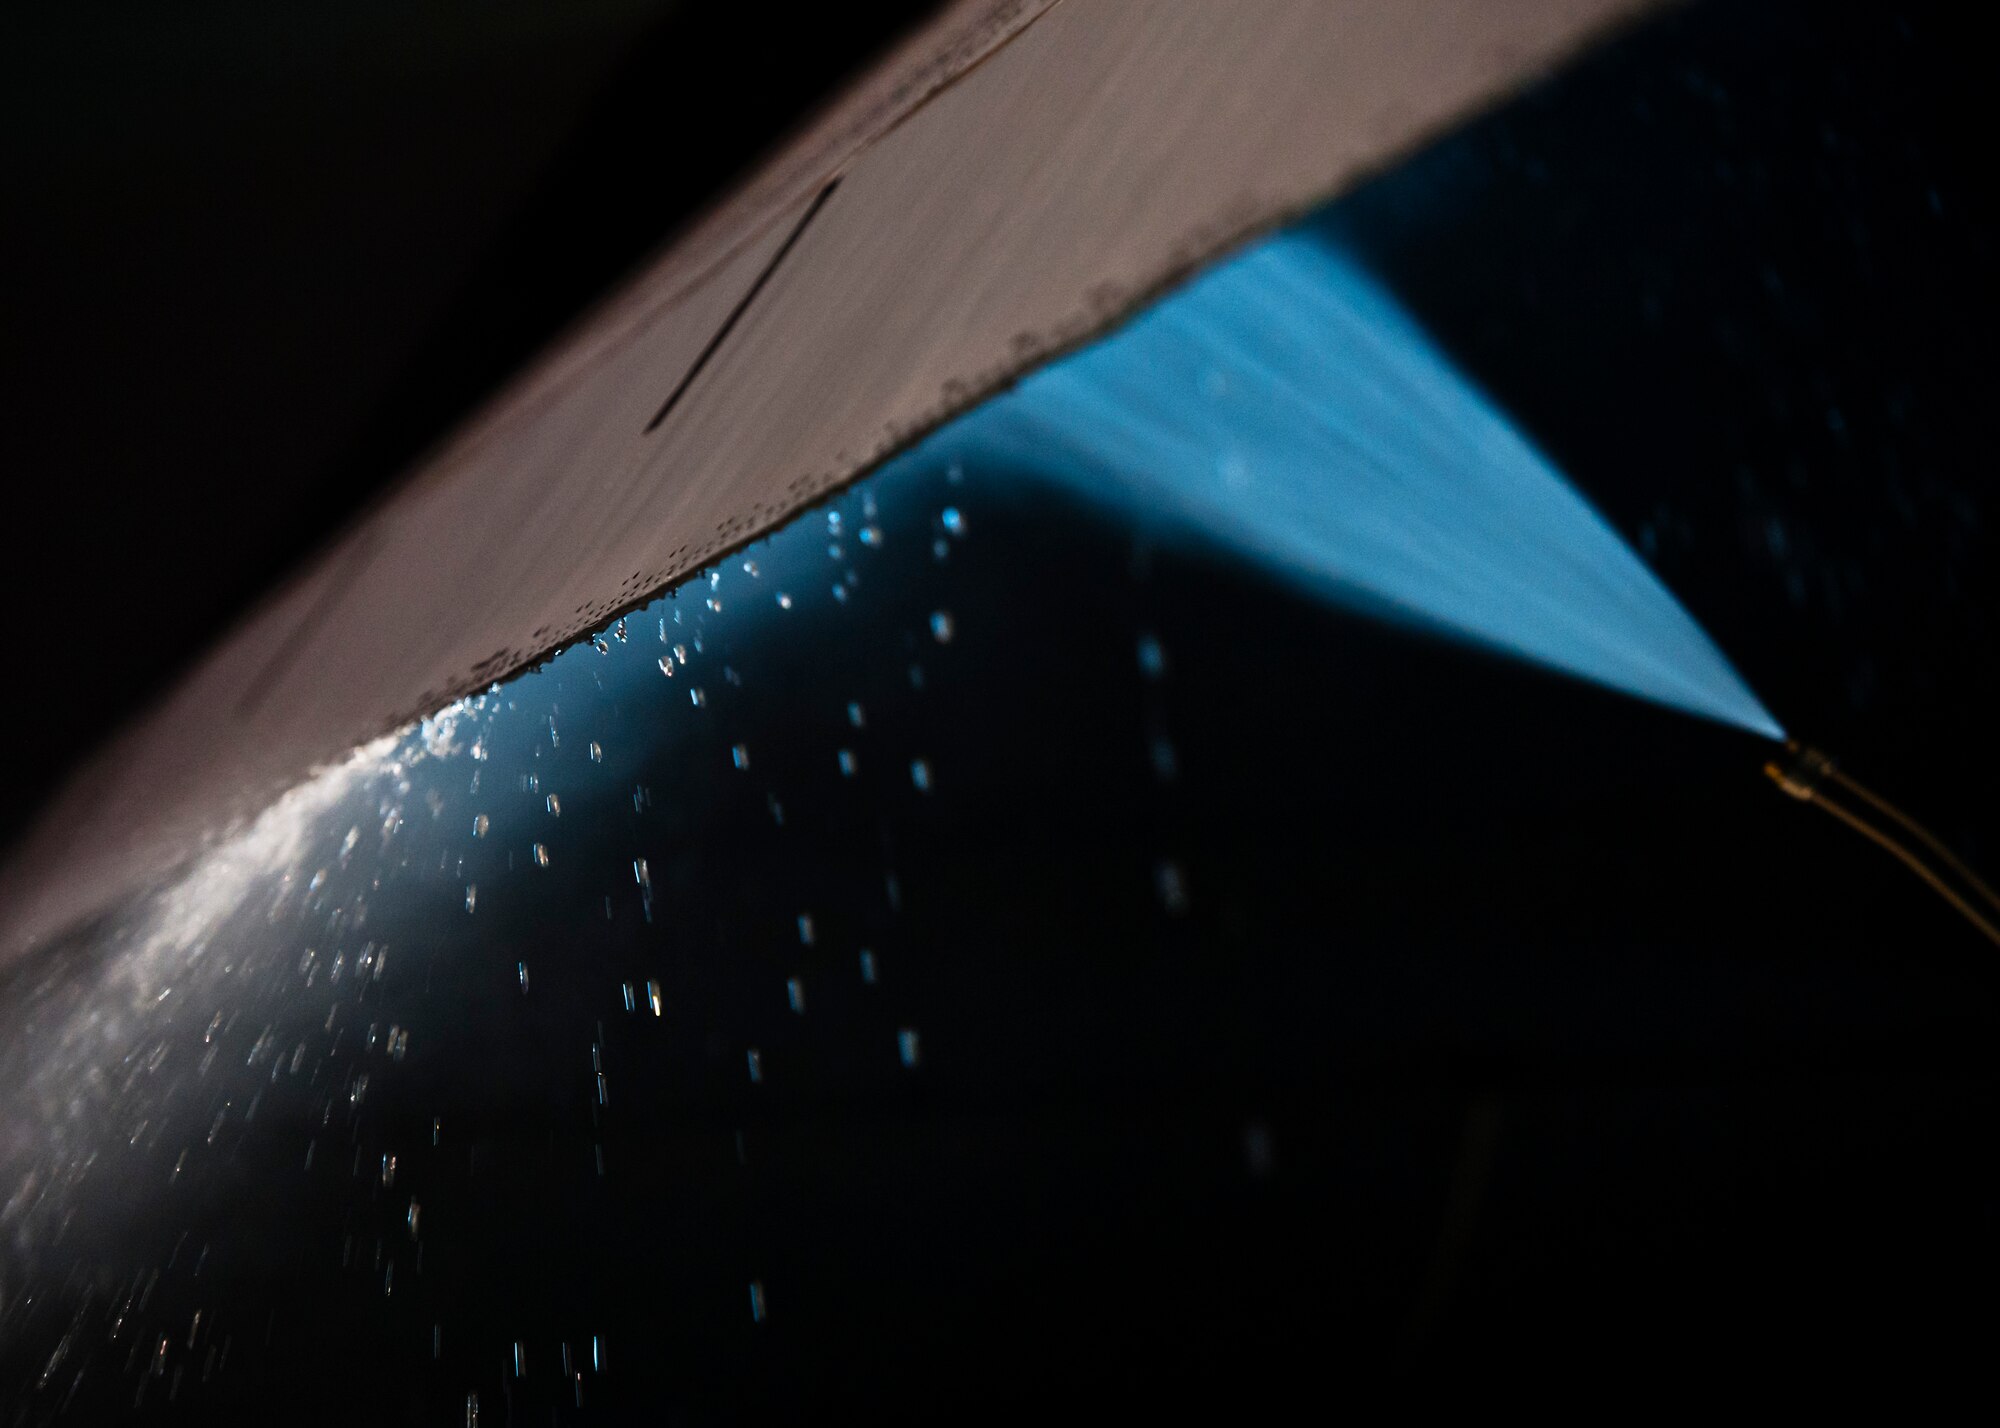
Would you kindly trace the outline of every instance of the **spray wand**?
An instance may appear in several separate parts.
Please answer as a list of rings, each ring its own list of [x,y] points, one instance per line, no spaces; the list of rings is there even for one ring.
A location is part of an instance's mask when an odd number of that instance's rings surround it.
[[[2000,899],[1985,882],[1921,825],[1841,771],[1831,758],[1818,750],[1787,740],[1785,758],[1766,763],[1765,772],[1787,795],[1822,809],[1898,858],[1996,946],[2000,946]],[[1855,799],[1867,810],[1828,795],[1830,790]]]

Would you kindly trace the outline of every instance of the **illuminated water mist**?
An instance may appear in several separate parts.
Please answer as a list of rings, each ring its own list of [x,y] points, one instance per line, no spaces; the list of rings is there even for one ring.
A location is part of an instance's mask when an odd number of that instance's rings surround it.
[[[938,437],[956,450],[1019,463],[1071,481],[1095,497],[1186,521],[1318,591],[1377,614],[1438,629],[1654,702],[1776,738],[1783,732],[1711,640],[1600,515],[1463,376],[1352,257],[1309,230],[1280,234],[1188,285],[1104,341],[1031,377]]]

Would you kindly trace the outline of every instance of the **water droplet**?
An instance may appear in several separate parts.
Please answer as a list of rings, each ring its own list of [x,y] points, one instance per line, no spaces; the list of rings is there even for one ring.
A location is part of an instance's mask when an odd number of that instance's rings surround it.
[[[628,642],[628,633],[625,619],[621,618],[616,623],[613,630],[614,637],[621,643]]]
[[[940,514],[940,522],[946,532],[954,536],[963,536],[967,529],[965,518],[956,506],[946,506]]]
[[[549,864],[549,854],[545,845],[539,842],[532,844],[531,855],[533,860],[538,867],[546,868]]]
[[[927,760],[920,759],[912,761],[910,768],[913,784],[919,791],[930,792],[932,787],[932,772]]]
[[[467,913],[473,913],[476,907],[477,893],[476,884],[468,884],[465,889],[464,906]]]
[[[483,838],[489,829],[489,817],[482,813],[475,816],[472,826],[472,830],[474,838]]]
[[[749,766],[749,752],[746,745],[740,743],[732,746],[731,753],[733,766],[740,770],[746,770]]]
[[[653,1015],[657,1018],[663,1016],[663,999],[661,985],[657,980],[649,980],[646,985],[648,1005]]]
[[[856,728],[865,727],[865,716],[863,706],[857,702],[849,702],[847,706],[847,715],[850,725]]]
[[[650,873],[648,861],[643,858],[633,860],[633,870],[636,883],[643,887],[650,887]]]
[[[809,946],[813,945],[815,940],[815,931],[813,919],[810,914],[802,913],[797,916],[797,930],[799,939],[802,944]]]
[[[792,1012],[803,1015],[805,1009],[804,994],[802,982],[798,977],[792,977],[787,980],[786,986],[788,1003]]]
[[[766,1306],[764,1286],[760,1280],[752,1280],[749,1285],[749,1294],[753,1323],[762,1324],[766,1318]]]
[[[593,740],[588,747],[589,759],[594,763],[601,763],[603,758],[603,751],[601,745]]]
[[[709,597],[706,601],[707,608],[712,612],[720,614],[723,609],[723,605],[721,601],[714,597]]]
[[[1141,635],[1137,644],[1137,658],[1141,672],[1149,679],[1158,679],[1164,674],[1166,666],[1165,652],[1159,640],[1149,633]]]
[[[380,1182],[383,1188],[393,1187],[397,1171],[397,1157],[393,1154],[383,1154],[380,1161]]]
[[[871,524],[862,527],[858,534],[860,540],[863,545],[872,548],[881,546],[882,540],[882,533],[879,527]]]
[[[659,658],[658,667],[663,675],[672,677],[675,667],[675,662],[671,654]]]
[[[1251,1175],[1259,1179],[1268,1178],[1275,1170],[1275,1141],[1270,1127],[1262,1121],[1253,1121],[1244,1128],[1244,1146],[1246,1165]]]
[[[625,981],[622,985],[622,992],[624,1009],[629,1013],[636,1010],[636,997],[633,984]]]
[[[781,609],[790,610],[793,604],[792,597],[788,594],[784,592],[778,592],[776,596],[776,602]]]
[[[838,583],[831,587],[831,592],[836,602],[845,603],[848,598],[848,591],[845,585]]]
[[[862,949],[859,954],[859,964],[862,981],[866,984],[874,984],[877,979],[877,967],[874,953],[868,949]]]
[[[931,615],[929,623],[934,639],[940,643],[948,643],[953,639],[955,632],[955,621],[948,611],[937,611]]]
[[[1186,910],[1188,899],[1184,874],[1177,862],[1163,861],[1156,868],[1156,885],[1163,904],[1170,913],[1179,914]]]
[[[757,578],[760,573],[758,565],[754,560],[746,559],[742,564],[742,568],[744,572],[753,578]]]
[[[920,1062],[920,1045],[918,1031],[904,1027],[897,1034],[899,1056],[902,1064],[907,1068],[915,1068]]]
[[[754,1084],[761,1084],[763,1077],[763,1071],[761,1053],[758,1049],[753,1047],[746,1050],[746,1062],[749,1079]]]
[[[705,707],[707,702],[704,690],[700,687],[690,687],[689,694],[692,705],[696,707]]]
[[[608,642],[601,637],[593,638],[593,647],[602,655],[608,655],[610,648]]]
[[[1151,759],[1156,777],[1163,782],[1171,782],[1176,778],[1178,771],[1177,753],[1171,741],[1163,735],[1151,740],[1150,749]]]
[[[689,663],[688,650],[684,644],[676,643],[672,648],[673,657],[683,668]],[[701,642],[698,636],[695,643],[698,652],[701,647]]]
[[[852,777],[857,769],[857,758],[852,750],[842,749],[837,752],[838,765],[843,776]]]
[[[520,961],[517,965],[518,979],[521,992],[525,994],[529,989],[529,972],[525,961]]]
[[[551,792],[546,799],[546,810],[552,816],[561,817],[561,805],[559,795]]]

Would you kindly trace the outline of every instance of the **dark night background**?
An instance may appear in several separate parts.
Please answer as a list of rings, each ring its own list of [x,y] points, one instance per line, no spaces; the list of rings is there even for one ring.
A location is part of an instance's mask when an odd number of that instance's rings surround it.
[[[747,676],[681,744],[558,666],[562,702],[631,735],[626,774],[663,792],[655,819],[614,779],[570,804],[549,878],[484,881],[479,919],[445,914],[456,880],[404,884],[431,970],[383,993],[417,1048],[352,1131],[358,1164],[445,1112],[459,1139],[405,1169],[438,1222],[427,1279],[386,1310],[375,1273],[340,1264],[342,1236],[393,1236],[397,1205],[343,1167],[292,1180],[310,1087],[203,1170],[247,1215],[223,1274],[248,1325],[268,1302],[286,1316],[214,1391],[243,1410],[290,1390],[323,1415],[348,1402],[437,1422],[479,1384],[486,1406],[569,1412],[550,1355],[608,1318],[618,1354],[592,1405],[701,1420],[849,1407],[887,1418],[961,1417],[969,1408],[1326,1403],[1387,1372],[1438,1394],[1613,1392],[1619,1405],[1752,1374],[1807,1399],[1874,1382],[1912,1393],[1977,1379],[1993,1326],[1993,952],[1881,853],[1762,783],[1760,742],[1513,664],[1373,626],[1301,601],[1233,562],[1154,543],[1016,473],[920,471],[881,482],[885,532],[852,601],[711,637]],[[1979,869],[2000,867],[1986,736],[1996,704],[1993,476],[1986,419],[1993,245],[1973,109],[1974,37],[1945,5],[1701,4],[1650,24],[1353,194],[1328,218],[1646,556],[1783,722],[1924,817]],[[357,330],[339,382],[303,330],[281,346],[320,378],[265,402],[263,442],[192,419],[211,384],[263,365],[224,344],[181,367],[132,357],[131,398],[193,427],[174,443],[101,419],[25,436],[47,454],[83,443],[227,506],[281,460],[325,463],[289,482],[265,542],[133,545],[135,593],[190,633],[147,653],[163,672],[389,470],[380,457],[480,386],[473,317],[425,321],[383,298],[407,366]],[[444,295],[583,241],[527,218],[463,244],[405,282]],[[134,672],[78,641],[33,717],[59,751]],[[104,1255],[135,1283],[177,1233],[231,1201],[183,1198]],[[552,161],[508,191],[520,214],[576,182],[617,213],[644,206]],[[650,857],[680,916],[662,933],[629,907],[634,851]],[[607,989],[662,975],[678,1021],[619,1020]],[[70,260],[54,269],[97,343],[127,332]],[[279,408],[310,389],[344,439],[294,445]],[[65,1318],[24,1313],[10,1370],[30,1379]],[[834,773],[846,698],[869,707],[860,782]],[[927,554],[940,502],[963,504],[972,532],[946,563]],[[217,1289],[167,1274],[154,1314],[173,1325]],[[591,1111],[583,1048],[601,1043],[614,1066],[609,1108]],[[250,333],[270,312],[245,289],[209,330]],[[923,1027],[924,1068],[908,1076],[889,1050],[901,1024]],[[350,243],[317,233],[308,248],[362,287]],[[1166,678],[1142,680],[1132,651],[1146,633],[1167,650]],[[926,612],[946,604],[960,631],[948,650],[924,644]],[[773,571],[825,540],[796,530],[766,546]],[[74,539],[100,597],[103,535],[78,523]],[[770,1323],[752,1325],[742,1291],[752,1273],[770,1285]],[[918,752],[939,771],[933,797],[894,776]],[[882,953],[879,987],[844,973],[858,944]],[[779,989],[802,966],[816,1001],[795,1019]],[[1160,859],[1184,872],[1185,912],[1161,904]],[[430,209],[367,209],[377,241]],[[664,206],[628,226],[632,254],[661,234]],[[799,950],[792,909],[818,910],[818,951]],[[517,1338],[542,1355],[518,1383],[502,1367]],[[97,196],[136,215],[156,211],[137,186]],[[743,1080],[744,1043],[766,1049],[767,1084]],[[599,891],[622,876],[619,918],[595,921]],[[723,756],[737,738],[758,754],[748,781]],[[538,959],[533,998],[512,985],[516,957]],[[1170,783],[1150,751],[1164,735],[1179,752]],[[501,763],[541,747],[531,720]],[[300,1185],[279,1217],[258,1190]],[[438,1370],[433,1311],[454,1325]],[[592,1136],[619,1173],[587,1171]]]

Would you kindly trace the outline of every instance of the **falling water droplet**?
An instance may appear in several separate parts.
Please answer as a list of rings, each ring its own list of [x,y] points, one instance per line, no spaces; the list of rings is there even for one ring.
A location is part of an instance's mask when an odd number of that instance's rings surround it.
[[[746,745],[739,743],[732,746],[731,755],[733,766],[739,770],[747,770],[750,764],[749,753]]]
[[[525,961],[520,961],[517,965],[518,979],[521,992],[525,994],[529,989],[529,972]]]
[[[561,817],[561,804],[559,795],[551,792],[546,799],[546,810],[552,816]]]
[[[1137,658],[1141,672],[1149,679],[1158,679],[1164,674],[1166,666],[1165,652],[1159,640],[1151,634],[1143,634],[1137,642]]]
[[[475,816],[472,826],[472,830],[474,838],[483,838],[489,829],[489,817],[483,813]]]
[[[775,598],[778,605],[781,609],[790,610],[793,604],[792,597],[787,593],[781,591],[777,593]]]
[[[839,769],[844,777],[852,777],[857,769],[857,760],[854,751],[842,749],[836,752]]]
[[[939,643],[948,643],[953,639],[955,631],[955,621],[948,611],[937,611],[930,616],[929,626],[934,638]]]
[[[476,884],[468,884],[465,889],[464,906],[467,913],[473,913],[476,907],[477,893]]]
[[[919,791],[928,792],[932,789],[932,773],[928,760],[918,759],[911,762],[911,775],[913,784]]]
[[[549,854],[545,845],[538,842],[532,845],[531,856],[538,867],[546,868],[549,864]]]
[[[589,758],[594,763],[601,763],[603,758],[603,751],[601,745],[593,740],[588,747]]]
[[[805,1010],[805,1003],[803,986],[800,978],[792,977],[787,980],[786,987],[788,1004],[793,1012],[802,1015]]]
[[[897,1038],[899,1055],[902,1065],[908,1068],[915,1068],[920,1062],[920,1045],[918,1032],[913,1029],[905,1028],[898,1031]]]

